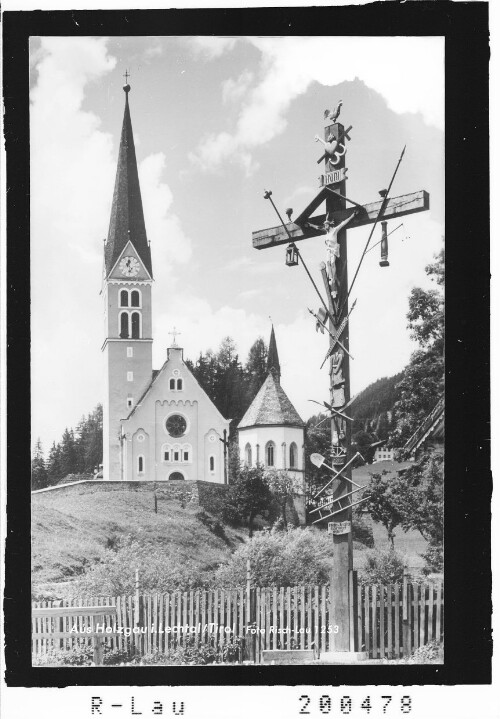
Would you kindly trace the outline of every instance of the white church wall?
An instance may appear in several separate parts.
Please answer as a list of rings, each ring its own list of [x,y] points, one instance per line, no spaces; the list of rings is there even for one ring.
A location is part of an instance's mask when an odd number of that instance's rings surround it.
[[[249,428],[239,429],[239,446],[241,462],[246,463],[246,445],[250,445],[252,452],[252,467],[258,463],[268,467],[268,459],[266,448],[269,442],[274,443],[274,469],[289,471],[298,478],[303,476],[304,464],[304,430],[300,428],[283,426],[255,426]],[[297,460],[295,469],[290,467],[290,445],[293,441],[297,446]]]
[[[174,473],[180,473],[185,480],[203,480],[216,483],[224,483],[224,468],[223,445],[219,440],[223,435],[224,429],[229,430],[229,421],[225,420],[189,371],[182,358],[182,348],[169,348],[167,361],[142,401],[130,418],[123,423],[124,430],[130,438],[141,427],[152,440],[149,444],[147,467],[144,478],[167,482]],[[126,475],[129,480],[138,478],[135,468],[138,456],[134,446],[133,453],[127,452],[127,466]],[[210,462],[210,456],[214,459],[212,472]],[[180,427],[184,431],[176,437]]]

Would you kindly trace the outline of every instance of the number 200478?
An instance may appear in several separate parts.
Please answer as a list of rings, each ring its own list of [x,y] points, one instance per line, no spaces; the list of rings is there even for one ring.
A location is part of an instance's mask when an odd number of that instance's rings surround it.
[[[353,698],[347,695],[337,698],[333,698],[328,695],[322,695],[317,702],[307,695],[303,695],[299,697],[300,708],[299,715],[322,714],[327,714],[348,715],[354,712],[359,716],[358,710],[364,710],[368,715],[373,711],[375,715],[380,714],[394,714],[394,711],[404,714],[409,714],[412,710],[412,701],[410,696],[395,697],[389,695],[374,697],[368,696],[362,701]]]

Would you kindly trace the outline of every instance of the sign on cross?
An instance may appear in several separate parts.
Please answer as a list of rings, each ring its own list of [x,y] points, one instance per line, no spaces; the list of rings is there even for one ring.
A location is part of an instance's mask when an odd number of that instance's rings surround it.
[[[354,276],[355,282],[363,258],[366,253],[376,223],[428,210],[429,196],[425,189],[399,196],[390,196],[392,184],[404,154],[403,150],[387,190],[380,191],[381,199],[362,205],[346,197],[346,138],[352,127],[345,131],[342,124],[334,121],[324,129],[324,173],[320,178],[320,190],[303,211],[292,221],[285,224],[276,208],[281,224],[253,232],[252,237],[253,248],[260,250],[287,244],[296,251],[317,293],[318,289],[295,244],[313,237],[324,236],[327,249],[327,262],[320,265],[326,294],[326,303],[321,294],[321,301],[327,313],[329,348],[329,357],[331,424],[331,462],[335,469],[338,484],[328,499],[328,504],[336,504],[335,515],[339,514],[340,524],[347,526],[352,517],[351,465],[354,458],[351,446],[351,419],[341,412],[350,401],[350,377],[348,323],[348,297],[353,285],[348,285],[347,250],[347,230],[370,225],[372,229]],[[332,532],[333,556],[330,593],[330,611],[339,632],[332,636],[333,650],[347,653],[353,646],[353,628],[350,624],[349,572],[353,570],[352,536],[351,532]],[[313,215],[324,201],[326,214]],[[340,346],[338,338],[341,334],[344,339]],[[343,496],[347,504],[338,502]],[[355,207],[347,208],[347,201]],[[383,250],[387,254],[387,240]],[[317,320],[319,315],[310,311]],[[272,193],[266,192],[266,200]]]

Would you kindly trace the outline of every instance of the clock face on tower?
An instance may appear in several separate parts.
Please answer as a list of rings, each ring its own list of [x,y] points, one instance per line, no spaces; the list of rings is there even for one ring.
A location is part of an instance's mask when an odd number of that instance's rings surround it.
[[[127,256],[122,258],[119,264],[119,269],[122,275],[129,277],[133,277],[137,275],[141,266],[138,261],[135,257]]]

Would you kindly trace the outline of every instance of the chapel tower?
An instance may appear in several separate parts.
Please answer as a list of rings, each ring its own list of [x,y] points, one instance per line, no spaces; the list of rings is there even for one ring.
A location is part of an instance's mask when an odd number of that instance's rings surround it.
[[[105,339],[102,348],[105,364],[105,387],[103,407],[103,479],[119,480],[123,477],[123,468],[120,461],[122,437],[121,420],[129,415],[150,383],[152,376],[152,318],[151,295],[153,277],[150,247],[147,239],[138,174],[128,98],[131,86],[127,84],[123,87],[125,94],[125,106],[108,237],[104,249],[104,270],[102,292],[104,300]]]

